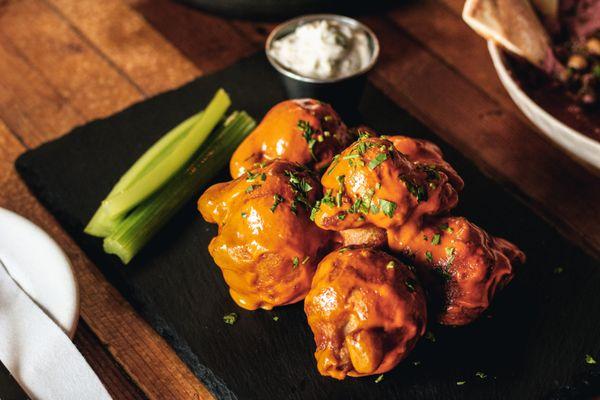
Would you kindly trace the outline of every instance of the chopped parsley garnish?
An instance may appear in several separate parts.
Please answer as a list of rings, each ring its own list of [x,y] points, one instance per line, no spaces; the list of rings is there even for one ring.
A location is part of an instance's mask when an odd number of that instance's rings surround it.
[[[342,213],[338,214],[337,218],[340,220],[344,220],[346,218],[346,214],[345,213]]]
[[[347,155],[341,158],[344,160],[348,160],[351,159],[360,158],[360,154],[350,154],[348,155]]]
[[[278,316],[273,316],[272,320],[276,322],[280,319],[279,318]]]
[[[332,159],[332,161],[328,168],[326,175],[327,174],[328,176],[332,172],[339,162],[340,154],[336,154]]]
[[[314,146],[317,140],[311,137],[318,131],[312,127],[307,121],[303,120],[298,120],[297,127],[303,132],[303,136],[306,141],[308,145],[309,151],[314,160],[316,158],[313,151]]]
[[[359,198],[352,204],[349,210],[350,213],[359,213],[361,210],[363,204],[363,200]]]
[[[596,361],[591,355],[587,354],[585,356],[585,362],[590,365],[593,365],[597,363]]]
[[[487,378],[487,375],[484,373],[480,371],[479,371],[475,373],[475,376],[480,377],[478,378],[483,379]]]
[[[335,202],[336,206],[341,207],[342,203],[342,193],[340,190],[336,195]]]
[[[431,262],[433,261],[433,257],[431,252],[430,251],[426,251],[425,253],[425,257],[427,260],[427,261]]]
[[[295,215],[297,211],[297,203],[304,204],[307,210],[311,210],[312,206],[308,200],[308,194],[313,188],[307,181],[305,178],[299,176],[292,171],[286,170],[285,175],[289,177],[290,186],[295,195],[294,199],[291,204],[291,210]]]
[[[247,187],[245,191],[246,193],[250,193],[256,189],[260,188],[262,186],[260,185],[251,185]]]
[[[241,213],[241,217],[245,219],[247,217],[247,213],[243,212]]]
[[[261,173],[260,177],[262,181],[265,181],[266,179],[266,175],[265,173]]]
[[[361,155],[365,153],[368,148],[367,143],[362,141],[358,143],[356,148],[358,152],[358,155]]]
[[[384,378],[384,374],[379,375],[377,378],[376,378],[374,382],[376,383],[380,383],[383,379]]]
[[[306,193],[312,190],[312,186],[303,178],[299,178],[297,174],[292,171],[286,170],[285,175],[289,177],[289,181],[293,189],[297,191]]]
[[[454,247],[446,247],[445,250],[446,255],[450,256],[454,255],[455,249]]]
[[[254,181],[254,180],[258,174],[259,173],[252,173],[251,171],[247,171],[247,177],[246,181],[250,182]]]
[[[369,169],[373,170],[374,169],[386,160],[387,160],[387,154],[383,153],[379,153],[375,158],[370,161],[368,165]]]
[[[277,194],[274,194],[273,199],[274,197],[274,202],[270,209],[274,213],[278,205],[284,201],[284,199],[281,195]]]
[[[237,321],[238,315],[234,312],[233,312],[223,316],[223,320],[226,324],[233,325]]]
[[[380,199],[379,204],[380,202],[381,209],[384,214],[390,218],[394,217],[393,216],[397,206],[395,202],[387,201],[389,200]]]
[[[439,180],[440,178],[439,172],[437,170],[435,165],[422,165],[421,168],[426,174],[428,179],[431,180]]]
[[[377,214],[379,211],[379,207],[373,202],[370,207],[370,210],[372,214]]]
[[[455,248],[453,247],[446,247],[445,250],[446,255],[449,257],[447,261],[447,267],[451,266],[454,261],[456,254]]]
[[[402,178],[409,192],[412,195],[417,198],[418,203],[419,202],[428,200],[428,196],[427,187],[418,185],[406,178]]]
[[[453,233],[453,228],[449,227],[450,226],[446,223],[442,224],[438,227],[438,228],[442,231],[449,233]]]
[[[319,211],[320,205],[320,201],[317,201],[314,207],[312,207],[310,215],[310,220],[313,221],[315,220],[317,212]]]
[[[432,331],[427,331],[425,335],[425,338],[430,341],[435,343],[436,342],[436,338]]]
[[[370,137],[371,136],[369,132],[365,130],[360,129],[359,128],[358,133],[359,140],[362,140]]]
[[[441,235],[439,234],[434,234],[434,235],[431,242],[433,245],[437,245],[440,244],[441,240]]]
[[[461,386],[465,384],[467,382],[465,381],[458,381],[457,380],[456,385]]]
[[[332,189],[329,189],[321,200],[322,203],[325,204],[332,206],[336,205],[335,204],[334,198],[332,196]]]
[[[293,265],[294,270],[297,266],[298,268],[299,263],[299,259],[296,255],[296,258],[295,256],[292,262],[293,264]]]
[[[394,269],[396,265],[397,264],[393,261],[389,261],[386,266],[386,269]]]
[[[409,292],[413,293],[415,290],[415,286],[416,282],[415,281],[411,279],[407,279],[405,282],[406,287],[408,288]]]

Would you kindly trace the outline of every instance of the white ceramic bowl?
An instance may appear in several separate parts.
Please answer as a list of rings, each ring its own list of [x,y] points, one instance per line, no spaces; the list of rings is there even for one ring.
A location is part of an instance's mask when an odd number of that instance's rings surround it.
[[[488,41],[488,49],[492,59],[494,66],[503,85],[512,99],[520,109],[528,118],[544,135],[576,160],[598,175],[600,175],[600,142],[588,137],[566,125],[551,115],[532,100],[520,87],[512,78],[507,68],[500,50],[498,46],[492,41]]]

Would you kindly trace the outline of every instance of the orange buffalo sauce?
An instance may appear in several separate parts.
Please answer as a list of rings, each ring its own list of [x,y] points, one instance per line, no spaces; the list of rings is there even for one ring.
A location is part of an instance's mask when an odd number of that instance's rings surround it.
[[[425,296],[413,272],[396,258],[374,248],[343,248],[327,255],[321,262],[314,277],[311,289],[305,300],[305,310],[317,347],[315,355],[319,372],[323,375],[343,380],[346,376],[361,376],[384,373],[390,370],[408,355],[425,331],[427,318]]]
[[[401,253],[413,262],[424,286],[428,288],[429,297],[437,311],[437,322],[448,325],[462,325],[470,323],[488,308],[497,291],[510,282],[514,275],[514,265],[524,263],[525,255],[513,244],[503,239],[491,236],[474,224],[462,217],[430,217],[420,222],[413,222],[388,231],[388,244],[391,250]]]
[[[444,172],[425,166],[421,167],[414,164],[398,151],[391,142],[383,138],[369,137],[364,136],[337,156],[323,175],[321,180],[325,195],[318,205],[318,209],[314,215],[315,224],[324,229],[340,231],[347,229],[373,226],[385,229],[402,225],[412,218],[439,213],[453,208],[458,200],[456,190],[448,183],[448,179]]]
[[[198,200],[199,211],[208,222],[217,223],[219,228],[218,235],[209,243],[209,251],[217,265],[221,268],[225,281],[229,285],[231,296],[240,307],[251,310],[259,308],[270,309],[276,306],[293,303],[302,300],[308,292],[314,272],[322,254],[330,244],[331,233],[321,230],[309,220],[310,207],[321,194],[320,184],[312,174],[300,165],[278,159],[267,166],[248,172],[239,178],[229,182],[217,184],[209,188]]]
[[[336,112],[327,104],[311,99],[298,99],[285,101],[277,104],[267,113],[261,122],[251,134],[244,140],[234,153],[230,162],[230,170],[232,177],[236,178],[260,164],[279,158],[298,163],[319,171],[329,164],[333,156],[345,148],[352,140],[352,136]]]

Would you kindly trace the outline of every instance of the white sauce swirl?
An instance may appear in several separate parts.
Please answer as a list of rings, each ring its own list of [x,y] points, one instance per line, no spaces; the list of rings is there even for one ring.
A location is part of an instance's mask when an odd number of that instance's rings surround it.
[[[293,32],[273,42],[270,51],[271,55],[282,65],[288,69],[304,77],[320,79],[327,79],[340,78],[351,75],[367,66],[371,59],[371,54],[368,37],[364,31],[333,20],[320,20],[301,25]]]

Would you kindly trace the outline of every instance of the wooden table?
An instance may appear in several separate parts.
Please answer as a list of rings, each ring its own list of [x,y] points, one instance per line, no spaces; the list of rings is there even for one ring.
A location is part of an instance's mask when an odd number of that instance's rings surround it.
[[[162,339],[135,312],[28,191],[16,173],[12,164],[19,154],[91,120],[113,114],[127,106],[221,68],[260,49],[272,25],[219,18],[164,0],[0,0],[0,206],[16,211],[46,229],[67,252],[75,267],[81,290],[81,320],[74,341],[116,399],[203,399],[212,397]],[[520,197],[570,239],[597,258],[600,253],[600,181],[540,137],[511,102],[495,74],[484,43],[459,19],[463,0],[422,0],[402,5],[383,14],[361,17],[379,36],[382,46],[381,60],[371,75],[373,83],[476,163],[486,173],[512,188]]]

